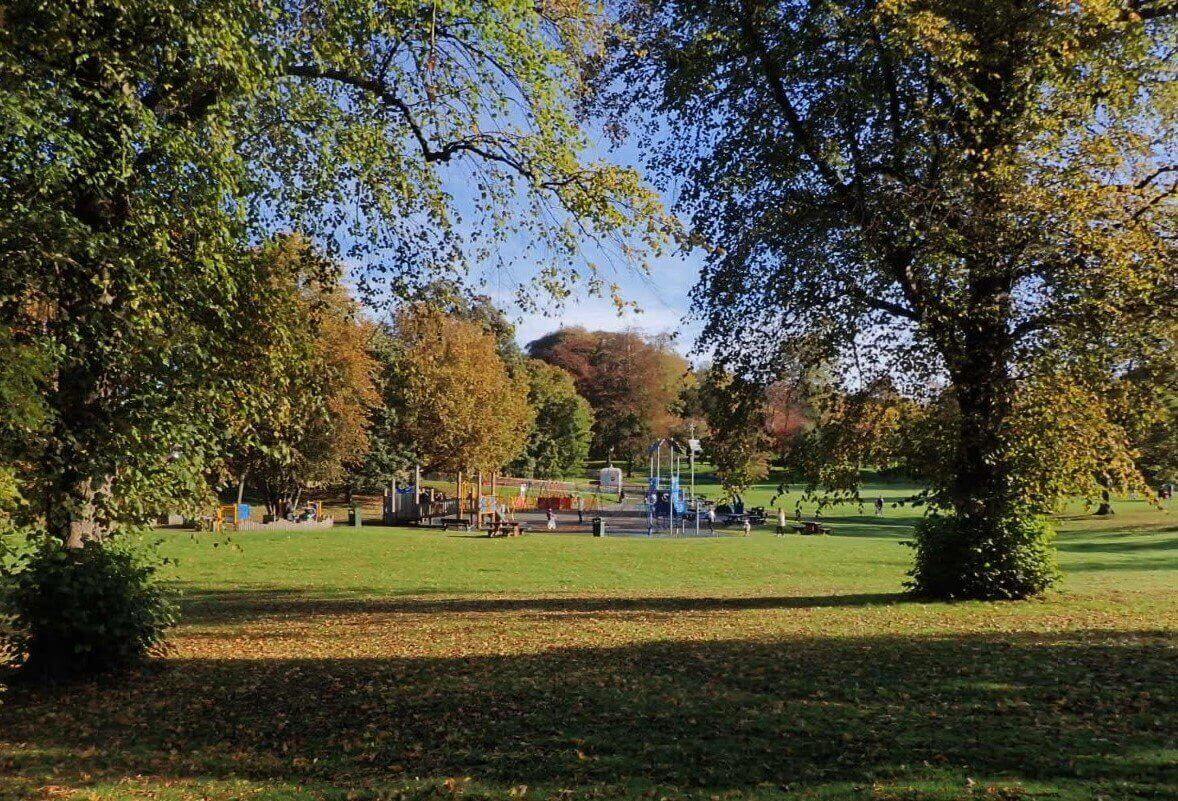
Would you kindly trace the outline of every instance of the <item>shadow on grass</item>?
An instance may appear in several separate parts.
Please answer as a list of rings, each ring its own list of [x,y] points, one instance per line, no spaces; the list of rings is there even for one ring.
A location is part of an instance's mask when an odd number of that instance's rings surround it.
[[[920,515],[897,517],[878,517],[870,515],[849,515],[823,518],[823,522],[832,527],[834,536],[847,536],[861,538],[893,539],[898,541],[910,538],[912,533],[912,527],[921,519]]]
[[[1035,780],[1057,785],[1117,782],[1119,797],[1163,794],[1176,775],[1162,752],[1178,723],[1165,689],[1178,665],[1167,633],[1074,631],[1062,634],[1004,636],[795,638],[779,641],[668,641],[610,648],[586,647],[519,655],[442,658],[232,660],[190,659],[165,661],[127,680],[65,689],[15,687],[0,710],[0,748],[10,781],[78,786],[140,774],[155,780],[244,778],[350,787],[396,786],[414,777],[468,776],[495,786],[598,788],[597,795],[627,783],[751,791],[765,784],[801,786],[921,777]]]
[[[1178,551],[1178,537],[1164,535],[1178,531],[1178,528],[1170,528],[1107,534],[1089,535],[1082,541],[1073,542],[1066,539],[1060,541],[1057,546],[1061,552],[1080,553],[1138,554],[1159,553],[1170,551]],[[1157,534],[1147,539],[1138,538],[1142,534]],[[1178,559],[1174,559],[1174,566],[1178,568]],[[1124,539],[1132,534],[1133,539]]]
[[[707,612],[724,610],[797,609],[873,606],[913,602],[908,596],[898,593],[873,593],[815,596],[685,597],[561,597],[509,598],[333,597],[283,589],[255,590],[193,591],[183,596],[183,621],[196,624],[242,622],[264,618],[296,618],[310,615],[421,614],[502,614],[506,613],[573,614]]]
[[[1082,562],[1068,561],[1063,567],[1064,574],[1084,572],[1089,573],[1114,572],[1154,571],[1171,571],[1178,568],[1178,559],[1172,558],[1156,558],[1152,559],[1140,558],[1114,563],[1106,561],[1088,561]]]

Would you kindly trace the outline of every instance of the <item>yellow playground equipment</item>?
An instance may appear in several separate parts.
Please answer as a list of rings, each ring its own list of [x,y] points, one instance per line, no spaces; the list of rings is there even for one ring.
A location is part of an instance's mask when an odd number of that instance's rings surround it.
[[[227,529],[236,531],[240,522],[238,505],[235,504],[217,505],[212,520],[212,527],[214,531],[219,532]]]

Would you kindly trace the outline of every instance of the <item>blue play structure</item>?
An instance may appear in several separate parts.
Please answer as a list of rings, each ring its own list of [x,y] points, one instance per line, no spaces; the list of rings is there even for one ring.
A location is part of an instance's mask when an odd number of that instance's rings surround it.
[[[649,533],[659,530],[682,530],[688,511],[688,504],[680,480],[680,471],[684,457],[689,455],[686,450],[670,439],[660,439],[648,448],[649,464],[648,486],[646,499]]]
[[[669,482],[661,482],[664,486],[660,486],[659,480],[652,477],[648,480],[648,496],[653,497],[653,513],[655,517],[668,518],[675,516],[682,517],[686,511],[686,500],[677,475],[669,476]]]

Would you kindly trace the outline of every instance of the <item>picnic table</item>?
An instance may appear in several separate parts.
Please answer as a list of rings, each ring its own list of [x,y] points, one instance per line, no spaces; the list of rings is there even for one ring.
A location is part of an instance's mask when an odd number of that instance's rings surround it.
[[[492,538],[497,537],[508,537],[521,536],[525,531],[525,527],[518,522],[500,522],[486,527],[487,536]]]
[[[830,534],[832,529],[816,521],[803,521],[805,522],[791,524],[791,528],[797,533],[805,535],[811,535]]]

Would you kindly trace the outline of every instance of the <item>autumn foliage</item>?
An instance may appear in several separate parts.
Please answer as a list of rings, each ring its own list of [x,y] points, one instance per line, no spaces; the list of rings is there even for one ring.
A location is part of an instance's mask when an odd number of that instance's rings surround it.
[[[645,450],[653,440],[670,434],[682,425],[682,418],[673,410],[689,375],[689,362],[672,348],[672,340],[666,336],[646,336],[634,331],[590,331],[580,327],[566,327],[530,343],[528,349],[529,355],[564,369],[573,376],[578,392],[592,405],[596,419],[592,449],[599,457],[613,456],[619,459],[631,459]]]
[[[408,305],[398,315],[393,334],[397,351],[389,401],[398,411],[393,436],[407,447],[426,471],[450,472],[496,471],[522,453],[535,413],[528,401],[528,384],[513,378],[498,353],[494,336],[473,322],[446,315],[426,305]]]

